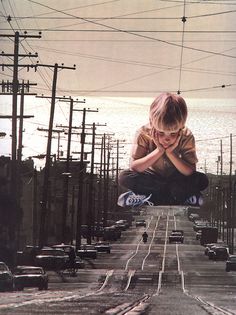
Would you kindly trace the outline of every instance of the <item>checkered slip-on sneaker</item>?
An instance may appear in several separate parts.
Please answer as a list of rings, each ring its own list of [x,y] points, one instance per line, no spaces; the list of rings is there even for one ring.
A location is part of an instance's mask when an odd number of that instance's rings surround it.
[[[138,195],[131,191],[129,191],[120,195],[118,199],[117,204],[122,207],[129,206],[131,207],[140,206],[144,204],[153,205],[153,203],[148,200],[151,198],[152,194],[148,195],[150,196],[142,195]]]
[[[185,204],[187,205],[198,206],[202,206],[203,204],[203,199],[202,195],[194,195],[190,197],[186,200]]]

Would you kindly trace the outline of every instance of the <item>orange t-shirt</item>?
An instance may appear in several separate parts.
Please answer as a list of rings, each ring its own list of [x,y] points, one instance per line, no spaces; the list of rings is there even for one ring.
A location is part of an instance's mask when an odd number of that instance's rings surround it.
[[[151,136],[151,129],[148,123],[147,125],[141,127],[136,133],[134,142],[132,150],[131,159],[134,160],[140,159],[156,149],[156,146]],[[179,157],[191,165],[195,165],[198,161],[196,153],[195,142],[194,136],[190,130],[186,127],[182,130],[182,134],[178,145],[174,151]],[[165,177],[171,176],[176,169],[175,167],[165,154],[164,154],[149,168]]]

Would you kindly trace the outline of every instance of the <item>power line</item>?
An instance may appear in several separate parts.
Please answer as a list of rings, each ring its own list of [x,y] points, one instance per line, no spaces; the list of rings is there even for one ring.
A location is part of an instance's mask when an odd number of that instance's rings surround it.
[[[51,7],[46,5],[40,4],[39,2],[32,0],[26,0],[28,1],[39,5],[50,9],[55,11],[69,16],[72,16],[83,21],[85,21],[94,25],[96,25],[104,27],[110,30],[118,32],[144,38],[151,39],[154,41],[160,42],[166,44],[177,47],[181,47],[181,45],[174,43],[168,42],[170,41],[163,40],[140,34],[138,34],[135,32],[124,30],[114,27],[112,27],[102,23],[89,20],[88,19],[76,16]],[[217,55],[223,56],[225,57],[236,58],[236,56],[231,56],[214,52],[208,51],[201,49],[194,48],[189,46],[184,46],[185,49],[187,49],[202,52]]]
[[[42,32],[77,32],[106,33],[126,33],[131,35],[143,37],[151,40],[163,42],[168,44],[172,44],[173,43],[167,41],[155,38],[150,37],[146,37],[141,33],[175,33],[177,34],[182,33],[182,30],[150,30],[132,29],[128,30],[128,29],[96,29],[66,29],[44,28],[40,28],[41,33]],[[236,30],[187,30],[186,33],[193,34],[221,34],[219,33],[226,34],[232,34],[236,33]],[[35,32],[40,30],[37,28],[25,28],[23,29],[27,31],[31,31]],[[185,47],[185,48],[193,50],[197,50],[197,49],[190,47]],[[10,29],[2,28],[0,30],[3,31],[7,31]],[[181,45],[173,44],[174,45],[179,47]]]
[[[159,68],[167,70],[177,69],[174,67],[169,65],[152,63],[148,62],[144,62],[132,60],[121,59],[117,59],[109,57],[100,56],[89,54],[87,54],[68,52],[52,48],[48,49],[37,45],[36,48],[41,50],[53,52],[65,55],[78,56],[89,59],[101,60],[103,61],[117,63],[136,65],[141,66],[153,68]],[[204,73],[213,74],[229,75],[233,76],[236,75],[236,72],[234,72],[226,73],[222,71],[212,70],[206,70],[205,68],[201,69],[197,68],[183,68],[183,71],[192,72]]]
[[[116,16],[112,16],[108,17],[104,16],[102,17],[85,17],[88,18],[86,19],[99,21],[100,20],[142,20],[140,21],[147,20],[179,20],[180,18],[179,16],[171,17],[134,17]],[[37,20],[35,19],[42,20],[73,20],[77,18],[73,17],[64,17],[46,16],[48,17],[42,16],[36,16],[32,15],[34,16],[14,16],[15,21],[16,20],[25,19],[29,20],[32,19]],[[185,16],[189,19],[208,17],[226,14],[232,13],[236,12],[236,10],[227,10],[229,11],[224,11],[212,13],[197,15],[189,16]],[[6,16],[2,14],[1,17],[7,18]]]

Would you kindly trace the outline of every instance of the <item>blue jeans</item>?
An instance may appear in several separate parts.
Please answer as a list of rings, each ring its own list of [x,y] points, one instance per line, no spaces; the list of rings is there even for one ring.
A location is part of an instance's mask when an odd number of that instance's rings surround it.
[[[121,172],[119,176],[119,185],[126,189],[131,190],[136,194],[141,194],[148,195],[152,194],[151,201],[155,203],[153,204],[160,205],[170,204],[175,205],[182,204],[191,196],[200,194],[200,192],[207,188],[209,182],[207,176],[203,173],[195,171],[192,175],[186,176],[177,171],[168,177],[164,177],[161,175],[151,170],[147,170],[143,172],[138,172],[127,169]]]

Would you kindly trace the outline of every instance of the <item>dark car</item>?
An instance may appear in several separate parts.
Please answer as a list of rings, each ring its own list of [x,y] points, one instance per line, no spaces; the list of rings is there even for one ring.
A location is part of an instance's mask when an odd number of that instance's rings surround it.
[[[14,272],[14,281],[16,290],[22,290],[26,287],[36,287],[40,290],[47,290],[48,288],[48,277],[43,268],[39,267],[31,266],[17,266]]]
[[[110,254],[111,251],[111,247],[109,243],[107,242],[97,242],[94,246],[98,253],[99,252],[105,252]]]
[[[169,237],[169,243],[176,242],[178,242],[183,243],[184,241],[184,234],[183,230],[172,230],[172,231]]]
[[[66,268],[66,264],[67,264],[69,260],[69,256],[63,251],[65,250],[54,248],[43,248],[37,256],[36,255],[35,261],[35,265],[38,266],[45,268],[43,269],[52,270],[62,270]]]
[[[193,230],[196,232],[202,229],[203,228],[211,226],[210,222],[206,220],[197,220],[193,221],[195,222],[193,226]]]
[[[199,219],[200,218],[199,214],[195,213],[191,213],[188,218],[189,218],[190,221],[194,222],[194,221]]]
[[[207,257],[209,252],[212,248],[212,247],[217,246],[217,243],[209,243],[205,245],[205,248],[204,253]]]
[[[227,246],[214,246],[210,249],[212,250],[209,250],[208,255],[209,259],[214,260],[227,260],[229,256],[229,250]]]
[[[77,255],[81,258],[89,258],[96,259],[97,257],[97,251],[94,246],[95,245],[82,244],[84,245],[81,245],[79,250],[77,250]]]
[[[14,281],[12,273],[8,267],[4,262],[0,262],[0,290],[5,291],[12,291],[14,287]]]
[[[230,255],[227,260],[226,263],[226,272],[232,271],[236,271],[236,255]]]
[[[113,225],[112,226],[106,227],[104,229],[104,233],[103,240],[106,241],[115,241],[121,237],[121,231],[118,226]]]
[[[104,233],[104,229],[103,226],[99,225],[94,225],[96,226],[91,226],[91,232],[90,230],[91,236],[99,237],[103,237]],[[81,225],[81,235],[85,238],[87,238],[89,234],[89,229],[88,225]]]
[[[31,266],[34,265],[35,261],[36,254],[37,255],[40,251],[40,250],[39,246],[26,245],[24,249],[21,251],[17,251],[16,262],[17,265],[27,265]]]
[[[72,245],[63,244],[59,244],[57,245],[52,245],[52,248],[60,249],[64,251],[69,257],[70,255],[70,251],[74,251],[75,253],[75,247]],[[84,261],[77,255],[75,255],[74,268],[77,269],[82,269],[86,266],[85,265]],[[65,269],[67,269],[71,267],[70,265],[70,261],[68,259],[66,262]]]
[[[137,219],[135,223],[136,225],[136,227],[146,227],[146,221],[143,219]]]

